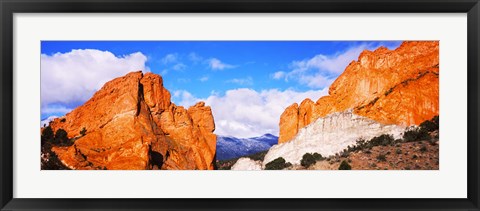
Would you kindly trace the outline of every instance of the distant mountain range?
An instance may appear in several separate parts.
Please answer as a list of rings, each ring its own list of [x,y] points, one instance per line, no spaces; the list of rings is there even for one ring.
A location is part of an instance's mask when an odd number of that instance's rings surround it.
[[[266,134],[259,137],[245,138],[237,138],[229,136],[221,136],[217,135],[216,152],[217,160],[226,160],[240,157],[253,154],[270,149],[270,147],[278,143],[278,137],[271,134]]]

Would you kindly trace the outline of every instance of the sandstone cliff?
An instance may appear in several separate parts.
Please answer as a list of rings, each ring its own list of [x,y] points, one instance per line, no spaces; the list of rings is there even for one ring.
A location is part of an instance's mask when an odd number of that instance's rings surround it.
[[[162,78],[158,75],[151,73],[133,72],[108,82],[88,101],[65,116],[54,120],[50,123],[50,127],[55,131],[62,129],[68,133],[68,137],[75,140],[73,145],[68,147],[56,147],[52,149],[66,166],[73,169],[208,169],[213,169],[216,144],[216,137],[213,133],[215,127],[211,109],[202,102],[187,109],[171,103],[169,91],[164,88]]]
[[[391,50],[381,47],[372,52],[367,50],[361,53],[357,61],[352,61],[329,88],[329,95],[322,97],[315,102],[310,99],[306,99],[299,105],[295,103],[287,108],[280,117],[280,131],[278,143],[288,142],[297,134],[300,129],[320,118],[332,113],[345,111],[353,108],[353,113],[376,121],[383,124],[394,124],[403,126],[416,125],[439,114],[439,43],[435,41],[416,41],[414,42],[405,42],[395,50]]]

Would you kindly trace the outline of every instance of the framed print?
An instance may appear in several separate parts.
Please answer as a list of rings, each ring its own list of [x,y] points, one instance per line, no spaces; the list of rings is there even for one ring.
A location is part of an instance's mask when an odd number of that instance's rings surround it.
[[[162,1],[5,1],[0,2],[2,19],[1,132],[1,210],[72,209],[98,210],[115,209],[193,210],[198,209],[293,210],[314,209],[337,210],[373,209],[423,209],[478,210],[478,44],[478,1],[350,1],[329,2],[320,0],[306,1]]]

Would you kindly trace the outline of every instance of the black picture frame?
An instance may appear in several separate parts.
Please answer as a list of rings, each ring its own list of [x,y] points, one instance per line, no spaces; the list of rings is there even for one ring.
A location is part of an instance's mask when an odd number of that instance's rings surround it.
[[[375,209],[396,210],[479,210],[479,143],[479,92],[480,88],[479,67],[479,20],[480,6],[478,0],[363,0],[232,0],[91,0],[87,1],[77,0],[0,0],[1,22],[0,29],[1,33],[0,46],[1,50],[0,63],[1,67],[0,116],[1,121],[0,134],[0,190],[0,206],[2,210],[64,210],[68,209],[91,210],[117,210],[121,209],[144,210],[302,210],[308,209],[337,210],[371,210]],[[13,112],[15,108],[13,104],[13,19],[14,13],[120,13],[126,13],[241,13],[278,13],[282,12],[297,13],[467,13],[468,37],[468,153],[468,194],[466,199],[69,199],[13,198],[13,123]]]

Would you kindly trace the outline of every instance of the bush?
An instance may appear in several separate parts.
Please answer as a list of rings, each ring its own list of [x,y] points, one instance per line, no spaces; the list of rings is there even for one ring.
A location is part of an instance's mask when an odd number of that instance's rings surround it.
[[[41,169],[44,170],[71,170],[63,164],[58,157],[52,150],[51,152],[51,148],[46,148],[42,149],[41,164]]]
[[[365,141],[365,140],[361,138],[357,140],[355,145],[353,147],[349,146],[347,148],[343,153],[342,155],[345,157],[349,155],[349,152],[353,152],[362,150],[368,153],[369,149],[376,146],[382,146],[393,145],[400,142],[399,140],[395,140],[392,135],[388,134],[383,134],[381,135],[373,138],[368,141]]]
[[[350,154],[351,151],[349,149],[345,149],[340,153],[340,157],[347,158]]]
[[[429,135],[427,130],[422,128],[412,128],[414,129],[410,129],[404,132],[403,137],[403,139],[407,142],[413,142],[417,141],[428,140],[430,139],[430,135]]]
[[[402,154],[402,150],[400,149],[396,149],[396,154]]]
[[[45,143],[49,142],[52,142],[54,138],[54,133],[51,127],[49,126],[45,128],[44,128],[41,135],[41,143],[42,147]]]
[[[437,116],[439,115],[435,116],[430,120],[438,126],[439,126],[439,116]]]
[[[378,146],[380,145],[385,146],[394,144],[395,141],[392,135],[386,134],[384,134],[377,137],[372,138],[369,143],[369,145],[373,147],[374,146]]]
[[[339,168],[339,170],[351,170],[351,167],[346,160],[343,160],[340,165]]]
[[[55,134],[54,140],[53,143],[57,145],[64,146],[71,146],[73,144],[73,140],[70,140],[66,131],[62,129],[58,129]]]
[[[386,161],[386,155],[384,154],[380,154],[375,158],[379,161]]]
[[[320,154],[315,152],[313,155],[313,156],[317,162],[318,161],[325,160],[325,158]]]
[[[81,136],[85,136],[85,135],[87,131],[85,127],[84,126],[80,132]]]
[[[315,158],[312,154],[308,153],[304,154],[302,158],[301,163],[302,166],[307,168],[316,162]]]
[[[288,167],[288,165],[285,160],[284,158],[280,157],[266,164],[265,169],[266,170],[281,170],[287,167]]]
[[[435,131],[439,129],[438,118],[438,116],[435,117],[430,120],[427,120],[423,122],[419,125],[420,127],[421,128],[429,132],[431,132]]]
[[[43,145],[41,147],[41,157],[40,155],[41,161],[41,169],[44,170],[69,170],[69,168],[64,165],[63,164],[57,156],[51,149],[52,149],[52,144],[50,140]]]
[[[366,147],[367,149],[367,143],[363,138],[359,138],[358,140],[357,138],[355,145],[351,146],[350,145],[347,147],[347,151],[349,152],[353,152],[365,149]]]

